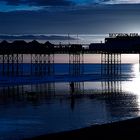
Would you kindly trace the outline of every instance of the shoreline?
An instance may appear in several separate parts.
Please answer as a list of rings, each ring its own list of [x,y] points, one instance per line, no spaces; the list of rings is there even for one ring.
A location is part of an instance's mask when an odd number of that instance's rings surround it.
[[[98,139],[102,138],[107,139],[112,139],[110,140],[117,139],[122,139],[137,138],[139,137],[140,127],[140,117],[136,117],[138,118],[134,118],[120,121],[116,122],[109,123],[100,125],[94,125],[87,127],[75,130],[74,130],[63,132],[56,133],[52,134],[48,134],[35,137],[24,139],[25,140],[41,140],[39,139],[48,140],[53,140],[58,139],[63,140],[63,139],[67,140],[78,139],[76,140],[83,139],[94,139],[94,138]]]

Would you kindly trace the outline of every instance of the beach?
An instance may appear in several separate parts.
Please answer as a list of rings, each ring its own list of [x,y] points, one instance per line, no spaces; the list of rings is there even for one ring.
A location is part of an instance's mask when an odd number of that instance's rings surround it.
[[[38,136],[39,137],[35,137],[28,139],[24,139],[27,140],[41,140],[39,139],[47,140],[45,139],[49,140],[62,139],[60,140],[67,139],[69,140],[74,139],[107,139],[111,140],[112,139],[130,139],[130,138],[134,139],[139,137],[140,127],[140,118],[134,118],[132,119],[131,119],[115,122],[99,125],[95,125],[88,127],[71,131],[69,131],[58,133],[51,134]]]

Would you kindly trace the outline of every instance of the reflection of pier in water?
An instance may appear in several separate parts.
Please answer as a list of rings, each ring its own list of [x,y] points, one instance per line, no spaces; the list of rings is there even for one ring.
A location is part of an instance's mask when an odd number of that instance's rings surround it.
[[[38,101],[38,103],[40,99],[45,99],[55,96],[55,83],[46,83],[42,84],[28,85],[17,85],[1,87],[0,90],[0,101],[4,101],[4,103],[7,99],[7,102],[10,98],[12,101],[25,100],[34,101]]]
[[[124,92],[120,91],[122,90],[117,88],[118,84],[122,84],[120,83],[114,83],[114,81],[106,81],[103,83],[107,85],[102,87],[102,92],[95,93],[92,89],[93,92],[89,94],[86,90],[84,92],[84,83],[82,83],[74,82],[74,91],[72,94],[71,91],[70,86],[65,90],[60,87],[65,83],[62,83],[58,89],[57,84],[58,83],[47,83],[43,84],[27,85],[18,85],[6,87],[1,87],[0,90],[0,104],[7,105],[15,104],[20,102],[21,104],[26,106],[26,105],[30,104],[34,106],[37,106],[46,103],[49,105],[49,103],[52,103],[56,101],[60,102],[60,104],[64,105],[68,103],[68,104],[73,112],[76,107],[77,107],[77,103],[81,102],[87,99],[93,101],[93,104],[96,98],[96,103],[102,101],[106,104],[102,104],[102,105],[106,105],[107,109],[111,110],[112,115],[116,115],[117,117],[117,113],[120,113],[120,110],[116,111],[117,107],[123,108],[123,112],[121,113],[122,117],[125,114],[132,111],[128,110],[131,106],[136,109],[137,107],[137,97],[134,95],[122,93]],[[117,86],[114,87],[112,86],[113,84]],[[66,84],[69,85],[69,83]]]
[[[19,98],[24,98],[28,97],[32,98],[37,97],[39,98],[59,96],[64,96],[66,95],[71,96],[71,89],[69,85],[69,89],[65,89],[65,90],[61,88],[61,86],[63,87],[64,86],[63,83],[57,87],[56,86],[57,83],[52,82],[50,83],[42,83],[27,85],[12,85],[0,87],[0,94],[1,100],[4,96],[4,98],[11,97],[16,98],[14,99],[18,98],[21,99]],[[84,94],[84,82],[74,82],[74,87],[73,96],[77,95],[81,95]],[[57,93],[56,91],[57,89]]]
[[[104,81],[102,81],[102,93],[105,94],[118,94],[122,93],[122,84],[120,80],[114,79],[110,79],[106,78],[108,79],[104,79]]]
[[[48,101],[52,99],[60,99],[61,102],[64,99],[69,99],[70,101],[71,108],[74,108],[75,102],[77,98],[81,98],[84,93],[84,83],[74,82],[74,91],[72,94],[69,86],[68,86],[69,88],[65,90],[61,88],[61,86],[64,86],[62,82],[62,85],[59,85],[60,87],[56,87],[58,86],[57,83],[51,82],[53,83],[44,83],[29,85],[14,85],[2,87],[0,87],[0,103],[4,104],[7,103],[9,103],[8,104],[20,101],[25,101],[26,103],[28,102],[33,104],[33,105],[41,103],[46,100]],[[60,90],[61,89],[63,90]]]

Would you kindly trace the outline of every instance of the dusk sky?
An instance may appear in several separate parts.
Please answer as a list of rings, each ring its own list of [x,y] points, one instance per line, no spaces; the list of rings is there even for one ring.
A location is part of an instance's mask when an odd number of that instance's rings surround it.
[[[0,34],[68,34],[66,33],[75,34],[101,34],[113,32],[140,32],[140,0],[0,0]]]

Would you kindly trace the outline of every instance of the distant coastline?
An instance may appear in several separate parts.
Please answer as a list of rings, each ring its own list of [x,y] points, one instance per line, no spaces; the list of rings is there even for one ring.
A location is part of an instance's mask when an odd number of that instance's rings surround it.
[[[58,44],[60,43],[65,44],[69,43],[74,44],[89,44],[95,42],[93,43],[97,43],[104,42],[104,38],[109,36],[107,35],[109,34],[77,34],[79,35],[75,34],[0,34],[0,42],[4,40],[11,42],[15,41],[16,40],[24,40],[28,42],[34,40],[36,40],[41,43],[46,43],[44,42],[48,41],[54,44]]]
[[[38,40],[36,39],[41,40],[76,40],[76,38],[70,36],[62,35],[0,35],[0,40],[20,40],[18,39],[25,40],[29,40],[27,39],[32,40]]]

